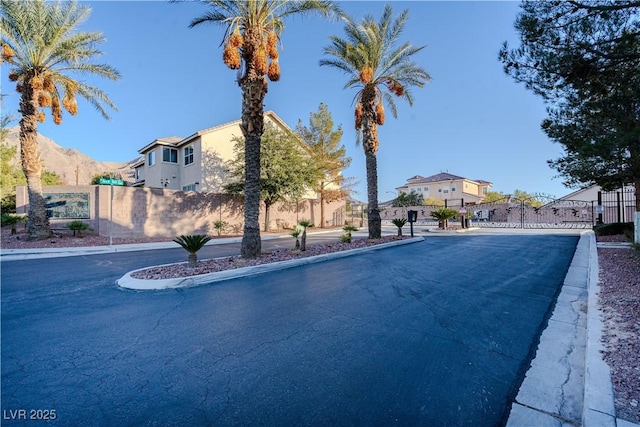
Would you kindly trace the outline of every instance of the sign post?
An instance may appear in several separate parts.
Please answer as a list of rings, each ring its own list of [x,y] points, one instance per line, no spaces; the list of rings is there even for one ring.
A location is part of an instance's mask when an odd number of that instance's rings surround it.
[[[462,207],[461,209],[460,207],[459,213],[461,216],[461,228],[467,228],[465,222],[465,216],[467,212],[466,208]]]
[[[111,176],[108,178],[99,178],[99,185],[110,185],[110,212],[109,235],[109,246],[112,246],[113,228],[113,205],[114,193],[113,186],[115,185],[120,186],[124,186],[124,181],[120,179],[116,179]]]

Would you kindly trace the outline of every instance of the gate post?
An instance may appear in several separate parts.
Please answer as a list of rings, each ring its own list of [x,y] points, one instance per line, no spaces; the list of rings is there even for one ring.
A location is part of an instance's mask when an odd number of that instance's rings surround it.
[[[621,194],[618,190],[616,193],[617,214],[617,222],[619,223],[623,222],[621,220]]]
[[[602,224],[603,222],[603,214],[602,195],[602,191],[598,191],[597,196],[597,211],[598,215],[597,224]]]

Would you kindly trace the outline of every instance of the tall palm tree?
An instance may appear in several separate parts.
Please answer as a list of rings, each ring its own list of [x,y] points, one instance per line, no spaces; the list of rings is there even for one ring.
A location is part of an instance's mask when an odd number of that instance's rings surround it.
[[[245,141],[244,225],[241,249],[241,256],[245,258],[254,258],[260,255],[261,249],[259,218],[260,196],[260,142],[264,129],[263,116],[264,112],[263,103],[268,86],[266,77],[274,82],[280,79],[279,55],[277,44],[283,29],[283,19],[291,15],[317,13],[328,17],[341,14],[339,8],[331,1],[317,0],[200,0],[209,6],[208,12],[191,22],[190,28],[206,22],[221,24],[226,27],[223,43],[223,61],[230,69],[239,70],[238,83],[242,91],[242,106],[241,127]]]
[[[2,41],[2,61],[10,66],[9,79],[16,82],[16,89],[20,94],[19,112],[21,116],[20,125],[20,147],[22,168],[26,177],[29,201],[28,222],[28,235],[30,239],[40,239],[48,237],[51,232],[45,209],[41,180],[42,166],[37,140],[37,124],[45,120],[44,109],[50,109],[55,124],[62,124],[62,109],[73,115],[78,113],[77,94],[86,99],[108,120],[104,104],[116,110],[115,106],[103,91],[73,77],[78,76],[96,75],[113,80],[119,79],[119,73],[108,65],[92,63],[93,59],[102,54],[95,46],[105,40],[98,32],[81,32],[77,29],[90,15],[90,8],[79,5],[75,2],[53,2],[42,0],[0,0],[0,30]]]
[[[377,126],[384,124],[385,116],[384,103],[390,108],[394,118],[398,115],[393,95],[405,99],[413,106],[412,87],[422,87],[430,80],[430,76],[424,69],[413,62],[412,56],[424,48],[413,46],[407,42],[400,44],[399,39],[408,18],[408,10],[403,11],[396,19],[392,21],[392,6],[386,5],[380,21],[376,22],[372,16],[366,16],[360,24],[347,17],[345,27],[346,39],[330,36],[331,44],[324,49],[324,53],[332,58],[322,59],[319,64],[336,68],[348,74],[349,79],[343,88],[358,88],[355,100],[355,126],[358,133],[358,141],[362,142],[366,159],[368,206],[369,239],[381,238],[381,219],[378,204],[377,153],[379,145]]]

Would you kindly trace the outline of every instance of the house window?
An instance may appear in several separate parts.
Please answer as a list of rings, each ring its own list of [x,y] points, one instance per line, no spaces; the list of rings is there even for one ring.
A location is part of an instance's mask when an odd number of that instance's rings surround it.
[[[488,187],[483,187],[482,190],[482,194],[486,196],[487,194]]]
[[[194,151],[192,146],[189,146],[184,148],[184,164],[187,165],[192,164],[194,161]]]
[[[185,191],[196,191],[197,189],[197,185],[195,184],[190,184],[192,185],[187,185],[182,187],[182,190]]]
[[[451,191],[453,192],[457,189],[455,187],[451,187]]]
[[[178,154],[176,149],[175,149],[164,147],[163,150],[163,162],[176,163],[178,162],[177,157]]]
[[[148,166],[153,166],[155,163],[155,151],[153,151],[148,153]]]

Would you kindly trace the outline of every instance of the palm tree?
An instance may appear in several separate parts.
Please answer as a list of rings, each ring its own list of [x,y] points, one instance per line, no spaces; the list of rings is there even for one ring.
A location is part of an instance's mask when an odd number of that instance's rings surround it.
[[[242,91],[242,106],[241,127],[245,141],[244,224],[241,251],[242,258],[254,258],[260,255],[261,249],[259,218],[260,196],[260,142],[264,129],[263,104],[268,85],[267,78],[274,82],[280,79],[279,55],[277,44],[283,29],[283,19],[288,16],[315,12],[327,16],[341,14],[338,8],[333,2],[324,0],[200,0],[211,8],[206,13],[193,20],[190,28],[206,22],[221,24],[226,27],[223,43],[223,62],[233,70],[239,70],[238,83]]]
[[[62,109],[73,115],[78,113],[77,94],[86,99],[107,119],[105,104],[117,111],[115,106],[104,92],[80,80],[73,79],[74,75],[82,76],[95,75],[114,80],[120,79],[119,73],[108,65],[92,63],[93,59],[102,54],[95,46],[105,39],[98,32],[82,32],[77,29],[89,16],[91,9],[73,2],[53,2],[42,0],[0,0],[0,31],[2,39],[2,61],[10,66],[9,79],[16,82],[16,89],[20,94],[19,112],[21,116],[20,125],[20,144],[22,167],[27,180],[29,205],[27,230],[30,239],[40,239],[48,237],[51,232],[45,209],[41,180],[42,166],[37,140],[37,124],[45,120],[44,110],[50,108],[55,125],[62,123]]]
[[[188,268],[196,268],[198,261],[197,256],[197,252],[208,242],[212,239],[210,236],[204,235],[181,235],[172,240],[181,246],[189,253],[188,258]]]
[[[413,62],[412,56],[424,48],[413,46],[407,42],[400,45],[398,40],[408,18],[408,10],[403,11],[396,19],[392,21],[392,7],[387,5],[379,22],[367,15],[360,24],[347,17],[345,26],[346,40],[335,36],[330,37],[332,43],[324,49],[324,53],[333,58],[320,60],[320,65],[327,65],[341,70],[347,74],[349,79],[343,88],[359,88],[355,98],[355,126],[358,131],[358,141],[362,143],[366,159],[368,207],[369,239],[381,238],[381,220],[378,205],[377,160],[376,156],[379,145],[377,125],[384,125],[385,117],[384,103],[390,108],[393,116],[397,118],[397,109],[392,95],[406,99],[411,106],[413,101],[411,87],[422,87],[430,80],[430,76],[424,69]]]

